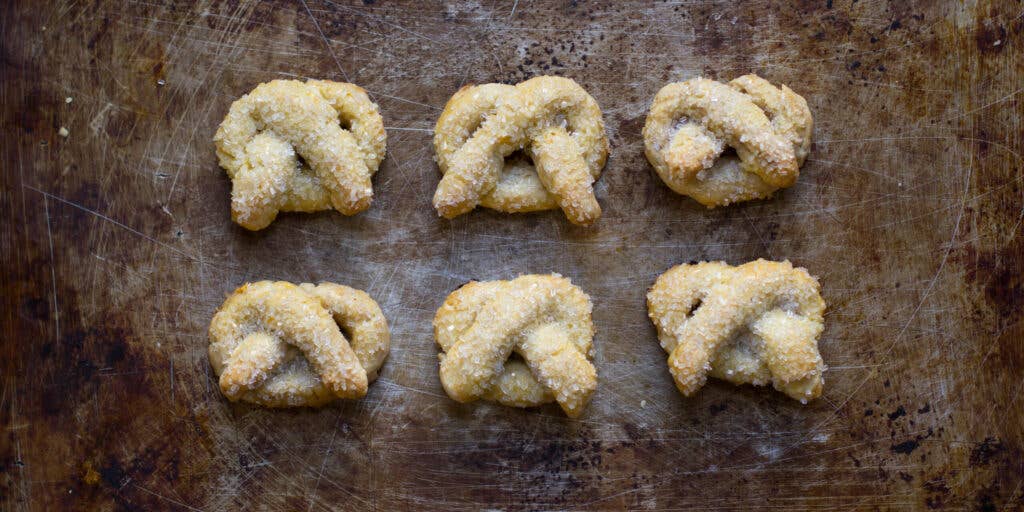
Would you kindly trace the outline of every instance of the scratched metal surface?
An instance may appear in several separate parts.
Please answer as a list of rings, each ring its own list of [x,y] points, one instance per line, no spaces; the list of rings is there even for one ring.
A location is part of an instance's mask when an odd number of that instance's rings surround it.
[[[298,2],[201,2],[194,4],[99,1],[7,2],[2,8],[3,287],[0,502],[4,510],[104,509],[273,510],[436,508],[715,509],[1012,509],[1024,504],[1022,283],[1022,8],[1020,2],[666,2]],[[559,213],[508,216],[478,211],[450,222],[438,219],[429,204],[439,173],[432,162],[431,127],[448,97],[466,82],[518,81],[544,72],[569,76],[583,84],[603,107],[613,153],[596,190],[605,214],[593,229],[572,228]],[[738,263],[759,257],[792,260],[819,276],[829,308],[821,349],[829,367],[824,397],[806,407],[767,390],[711,383],[692,400],[676,394],[645,312],[644,291],[669,265],[714,258]],[[284,215],[264,232],[249,234],[229,222],[229,182],[216,165],[211,138],[230,102],[260,82],[293,76],[355,81],[373,93],[388,126],[388,156],[375,181],[375,202],[364,215]],[[318,410],[272,411],[229,403],[220,396],[206,358],[206,326],[217,305],[241,282],[264,279],[340,282],[367,290],[382,305],[393,331],[393,350],[367,398]],[[553,271],[567,275],[593,296],[600,388],[583,419],[568,421],[555,407],[527,410],[453,403],[439,387],[430,320],[447,293],[466,281]],[[752,71],[805,95],[816,118],[815,146],[796,186],[772,200],[708,211],[662,186],[643,157],[640,130],[651,97],[667,82],[702,75],[728,79]]]

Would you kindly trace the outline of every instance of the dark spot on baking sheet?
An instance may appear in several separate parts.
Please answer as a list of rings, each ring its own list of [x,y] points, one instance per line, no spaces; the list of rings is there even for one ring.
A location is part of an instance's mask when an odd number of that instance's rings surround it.
[[[629,422],[623,423],[623,428],[629,438],[634,442],[642,440],[644,436],[642,432],[635,424]]]
[[[853,462],[855,467],[861,467],[862,465],[861,461],[851,453],[849,452],[848,451],[847,455]]]
[[[91,50],[95,49],[98,40],[102,38],[106,34],[110,24],[110,19],[104,16],[99,28],[87,42],[86,47]]]
[[[896,410],[888,414],[889,421],[891,421],[906,415],[906,411],[901,404]]]
[[[42,298],[34,297],[30,297],[23,300],[20,310],[22,316],[29,320],[43,320],[50,318],[51,301]]]
[[[116,489],[120,489],[126,482],[126,474],[124,469],[116,459],[110,459],[106,465],[100,468],[99,472],[103,480],[107,485]]]
[[[635,117],[626,118],[620,121],[619,126],[619,136],[632,135],[639,135],[645,122],[646,116],[633,116]]]
[[[896,453],[903,454],[910,454],[919,446],[919,442],[916,440],[909,440],[896,444],[891,447],[891,450]]]
[[[977,444],[971,451],[969,461],[972,466],[982,466],[990,463],[993,458],[1005,450],[1003,443],[998,439],[991,437],[986,437],[983,442]]]
[[[925,501],[927,507],[934,509],[940,509],[944,508],[946,499],[950,494],[950,488],[943,477],[939,477],[924,482],[924,487],[930,494]]]
[[[976,500],[977,506],[977,510],[980,512],[996,512],[998,509],[993,497],[993,496],[987,493],[983,493],[978,496]]]
[[[979,51],[986,53],[999,53],[1007,44],[1007,31],[1005,27],[989,17],[980,22],[980,26],[976,29],[975,36],[976,45]]]

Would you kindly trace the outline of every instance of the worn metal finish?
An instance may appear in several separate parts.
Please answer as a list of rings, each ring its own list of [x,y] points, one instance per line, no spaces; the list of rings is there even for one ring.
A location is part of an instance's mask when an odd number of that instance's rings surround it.
[[[5,510],[104,509],[518,509],[522,508],[637,509],[1014,509],[1024,505],[1024,330],[1021,313],[1024,33],[1020,2],[751,1],[623,2],[199,2],[195,4],[96,0],[91,2],[6,2],[0,7],[2,138],[2,337],[0,357],[0,502]],[[605,213],[593,228],[571,227],[560,212],[509,216],[482,210],[448,221],[438,219],[429,202],[440,175],[431,159],[431,128],[447,98],[464,83],[516,82],[545,72],[576,78],[604,109],[613,153],[596,190]],[[823,398],[805,406],[771,390],[712,383],[691,400],[676,393],[645,311],[644,292],[658,274],[680,261],[722,259],[734,264],[758,258],[790,259],[819,277],[829,308],[820,350],[829,366]],[[388,126],[388,156],[376,177],[374,206],[352,219],[333,213],[282,215],[269,229],[253,234],[230,223],[228,179],[216,164],[211,137],[231,102],[260,82],[292,76],[352,81],[370,90]],[[206,327],[217,305],[241,282],[262,279],[339,282],[366,290],[380,303],[392,327],[394,349],[366,398],[315,410],[272,411],[228,402],[220,395],[206,356]],[[583,418],[569,421],[555,406],[527,410],[451,402],[440,388],[430,320],[446,295],[468,279],[497,279],[550,270],[569,276],[593,297],[599,390]],[[709,211],[668,191],[645,161],[640,132],[649,102],[663,84],[700,75],[726,80],[752,71],[806,97],[816,118],[815,145],[797,184],[773,199]]]

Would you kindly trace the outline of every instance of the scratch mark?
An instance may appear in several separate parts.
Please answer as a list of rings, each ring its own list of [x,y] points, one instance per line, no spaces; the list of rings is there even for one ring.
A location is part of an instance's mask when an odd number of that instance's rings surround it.
[[[169,384],[170,390],[171,402],[173,402],[175,397],[174,386],[174,362],[173,356],[169,358]]]
[[[313,23],[316,29],[324,43],[328,51],[345,80],[345,81],[349,81],[349,77],[342,66],[332,47],[328,38],[327,38],[322,30],[318,21],[309,8],[306,0],[301,0],[302,4]]]
[[[51,277],[52,287],[52,295],[54,311],[54,319],[56,340],[58,343],[61,339],[60,320],[60,316],[57,292],[57,284],[55,272],[55,256],[49,210],[48,209],[48,198],[44,195],[44,208],[47,231],[47,235],[49,244]]]
[[[442,108],[427,104],[401,97],[385,94],[375,90],[364,88],[368,92],[375,95],[403,102],[420,106],[428,108],[433,110],[440,111],[442,110]]]
[[[422,128],[396,127],[388,127],[387,130],[404,131],[424,132],[429,133],[433,133],[434,130],[430,129]]]
[[[182,502],[163,495],[145,488],[136,484],[132,484],[135,488],[161,499],[171,503],[185,508],[194,511],[200,512],[204,512],[203,509],[198,508],[194,507]]]
[[[174,247],[155,239],[150,236],[123,223],[96,211],[76,203],[34,187],[30,185],[23,185],[23,187],[36,192],[42,195],[46,198],[50,198],[75,208],[93,215],[153,243],[191,260],[196,260],[196,258]]]
[[[331,455],[337,435],[338,428],[334,428],[323,459],[313,487],[313,491],[309,499],[309,507],[307,510],[312,511],[316,502],[319,485],[324,473],[327,462]],[[341,413],[339,413],[336,424],[341,421]]]
[[[444,42],[414,31],[396,23],[389,22],[386,18],[365,13],[347,6],[339,4],[330,0],[324,0],[328,3],[337,8],[346,10],[362,17],[375,20],[385,25],[390,26],[413,36],[444,46],[450,46]],[[304,5],[306,0],[302,0]],[[308,5],[306,8],[309,11]]]
[[[921,298],[892,342],[882,356],[887,356],[903,338],[912,323],[929,297],[945,267],[960,230],[961,224],[969,197],[971,179],[973,174],[973,166],[968,165],[964,183],[964,187],[960,202],[960,207],[956,222],[952,231],[950,241],[943,255],[938,268],[923,293]],[[822,427],[835,418],[843,407],[879,372],[873,368],[854,390],[848,394],[844,400],[835,407],[833,413],[808,430],[808,436],[818,433]],[[786,453],[791,449],[803,443],[799,442],[784,449],[782,453]]]
[[[90,121],[89,125],[90,129],[94,136],[99,135],[103,123],[105,122],[108,111],[115,106],[109,100],[93,117]]]

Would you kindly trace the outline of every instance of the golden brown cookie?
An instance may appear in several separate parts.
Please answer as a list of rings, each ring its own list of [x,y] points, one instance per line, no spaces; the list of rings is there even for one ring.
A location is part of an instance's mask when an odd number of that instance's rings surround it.
[[[249,230],[259,230],[269,225],[280,211],[314,212],[332,208],[346,215],[353,215],[368,208],[372,197],[371,179],[385,155],[386,137],[382,118],[364,90],[352,84],[323,81],[274,80],[257,86],[253,91],[234,102],[214,137],[219,161],[232,180],[232,219]]]
[[[769,197],[775,190],[794,185],[800,168],[810,149],[813,121],[806,101],[783,84],[779,89],[757,75],[745,75],[726,84],[701,78],[666,85],[656,95],[643,130],[647,158],[663,181],[677,193],[689,196],[709,208],[749,200]],[[734,149],[736,154],[723,155],[727,147]]]
[[[776,389],[804,403],[821,395],[825,366],[818,351],[817,339],[823,329],[824,302],[820,296],[818,282],[802,268],[793,268],[789,261],[773,262],[761,259],[736,267],[718,262],[707,262],[673,267],[659,277],[648,293],[649,316],[657,329],[662,347],[669,353],[668,364],[680,393],[689,397],[704,385],[708,375],[737,384],[765,385],[770,381]]]
[[[571,79],[542,75],[514,86],[497,84],[463,87],[449,100],[435,127],[435,158],[443,175],[432,202],[441,216],[452,218],[470,211],[478,205],[504,212],[524,212],[561,208],[572,223],[586,225],[595,222],[602,212],[593,192],[593,183],[600,174],[607,157],[608,143],[599,106],[587,92]]]
[[[440,356],[440,377],[444,388],[452,399],[462,402],[484,399],[515,407],[530,407],[557,401],[568,416],[576,417],[581,414],[597,385],[596,370],[590,361],[594,331],[591,315],[592,306],[589,297],[567,279],[556,275],[527,275],[508,281],[471,282],[450,294],[437,312],[433,323],[436,341],[443,352]]]
[[[233,401],[240,400],[270,407],[319,406],[339,398],[358,398],[366,395],[368,383],[374,380],[389,351],[390,337],[386,321],[377,303],[364,292],[332,283],[294,285],[287,282],[261,281],[241,286],[226,300],[213,317],[209,330],[209,357],[224,395]]]

